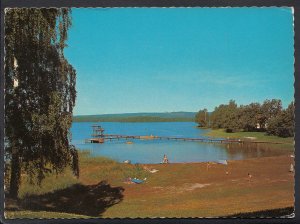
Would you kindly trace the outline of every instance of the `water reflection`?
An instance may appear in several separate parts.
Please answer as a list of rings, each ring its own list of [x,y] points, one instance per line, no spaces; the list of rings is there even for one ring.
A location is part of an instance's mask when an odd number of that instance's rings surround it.
[[[226,148],[227,155],[229,160],[243,159],[246,158],[264,157],[271,156],[276,156],[285,154],[286,152],[285,150],[277,149],[274,148],[274,144],[260,143],[244,142],[246,143],[232,143],[224,145],[224,148]]]

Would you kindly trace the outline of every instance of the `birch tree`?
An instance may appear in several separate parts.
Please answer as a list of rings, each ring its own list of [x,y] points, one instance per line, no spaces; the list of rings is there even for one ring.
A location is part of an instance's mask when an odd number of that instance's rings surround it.
[[[5,18],[5,132],[7,142],[6,152],[10,166],[9,195],[17,199],[21,178],[21,172],[27,173],[31,181],[40,184],[47,172],[61,173],[68,165],[72,168],[74,175],[79,176],[78,155],[74,146],[70,145],[69,132],[71,125],[73,108],[75,104],[76,92],[75,88],[76,80],[76,71],[68,62],[64,56],[68,31],[71,25],[70,10],[65,8],[58,9],[54,8],[46,9],[30,8],[6,9]]]

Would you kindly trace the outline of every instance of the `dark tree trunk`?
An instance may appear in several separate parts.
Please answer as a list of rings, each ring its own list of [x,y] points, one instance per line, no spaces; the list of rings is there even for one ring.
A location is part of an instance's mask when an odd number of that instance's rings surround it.
[[[12,154],[11,167],[10,182],[9,195],[11,198],[16,199],[18,198],[19,187],[20,183],[21,173],[21,167],[20,162],[19,153],[14,153]]]

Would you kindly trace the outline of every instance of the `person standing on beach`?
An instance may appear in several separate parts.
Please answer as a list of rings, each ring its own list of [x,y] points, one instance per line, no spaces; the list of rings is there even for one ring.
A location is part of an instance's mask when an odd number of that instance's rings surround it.
[[[163,162],[161,163],[169,163],[167,156],[164,154]]]

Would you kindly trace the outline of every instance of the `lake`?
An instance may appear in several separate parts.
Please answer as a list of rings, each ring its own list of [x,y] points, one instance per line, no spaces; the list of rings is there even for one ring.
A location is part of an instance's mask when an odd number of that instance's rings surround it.
[[[203,135],[210,130],[197,128],[195,122],[135,122],[131,123],[121,122],[103,122],[99,123],[83,122],[74,122],[71,129],[72,137],[72,143],[80,150],[86,150],[90,151],[92,156],[105,156],[121,162],[125,160],[129,160],[133,163],[151,163],[156,164],[162,161],[165,153],[171,163],[192,162],[198,162],[224,160],[238,160],[259,157],[272,156],[284,154],[284,150],[273,150],[271,145],[251,144],[246,147],[241,144],[236,143],[232,144],[227,144],[205,143],[188,141],[172,140],[141,140],[137,139],[121,140],[107,140],[104,144],[90,143],[85,143],[85,139],[91,138],[93,124],[101,125],[105,130],[104,134],[136,135],[147,136],[151,135],[158,136],[197,138],[208,138]],[[133,142],[133,144],[126,144],[127,140]]]

